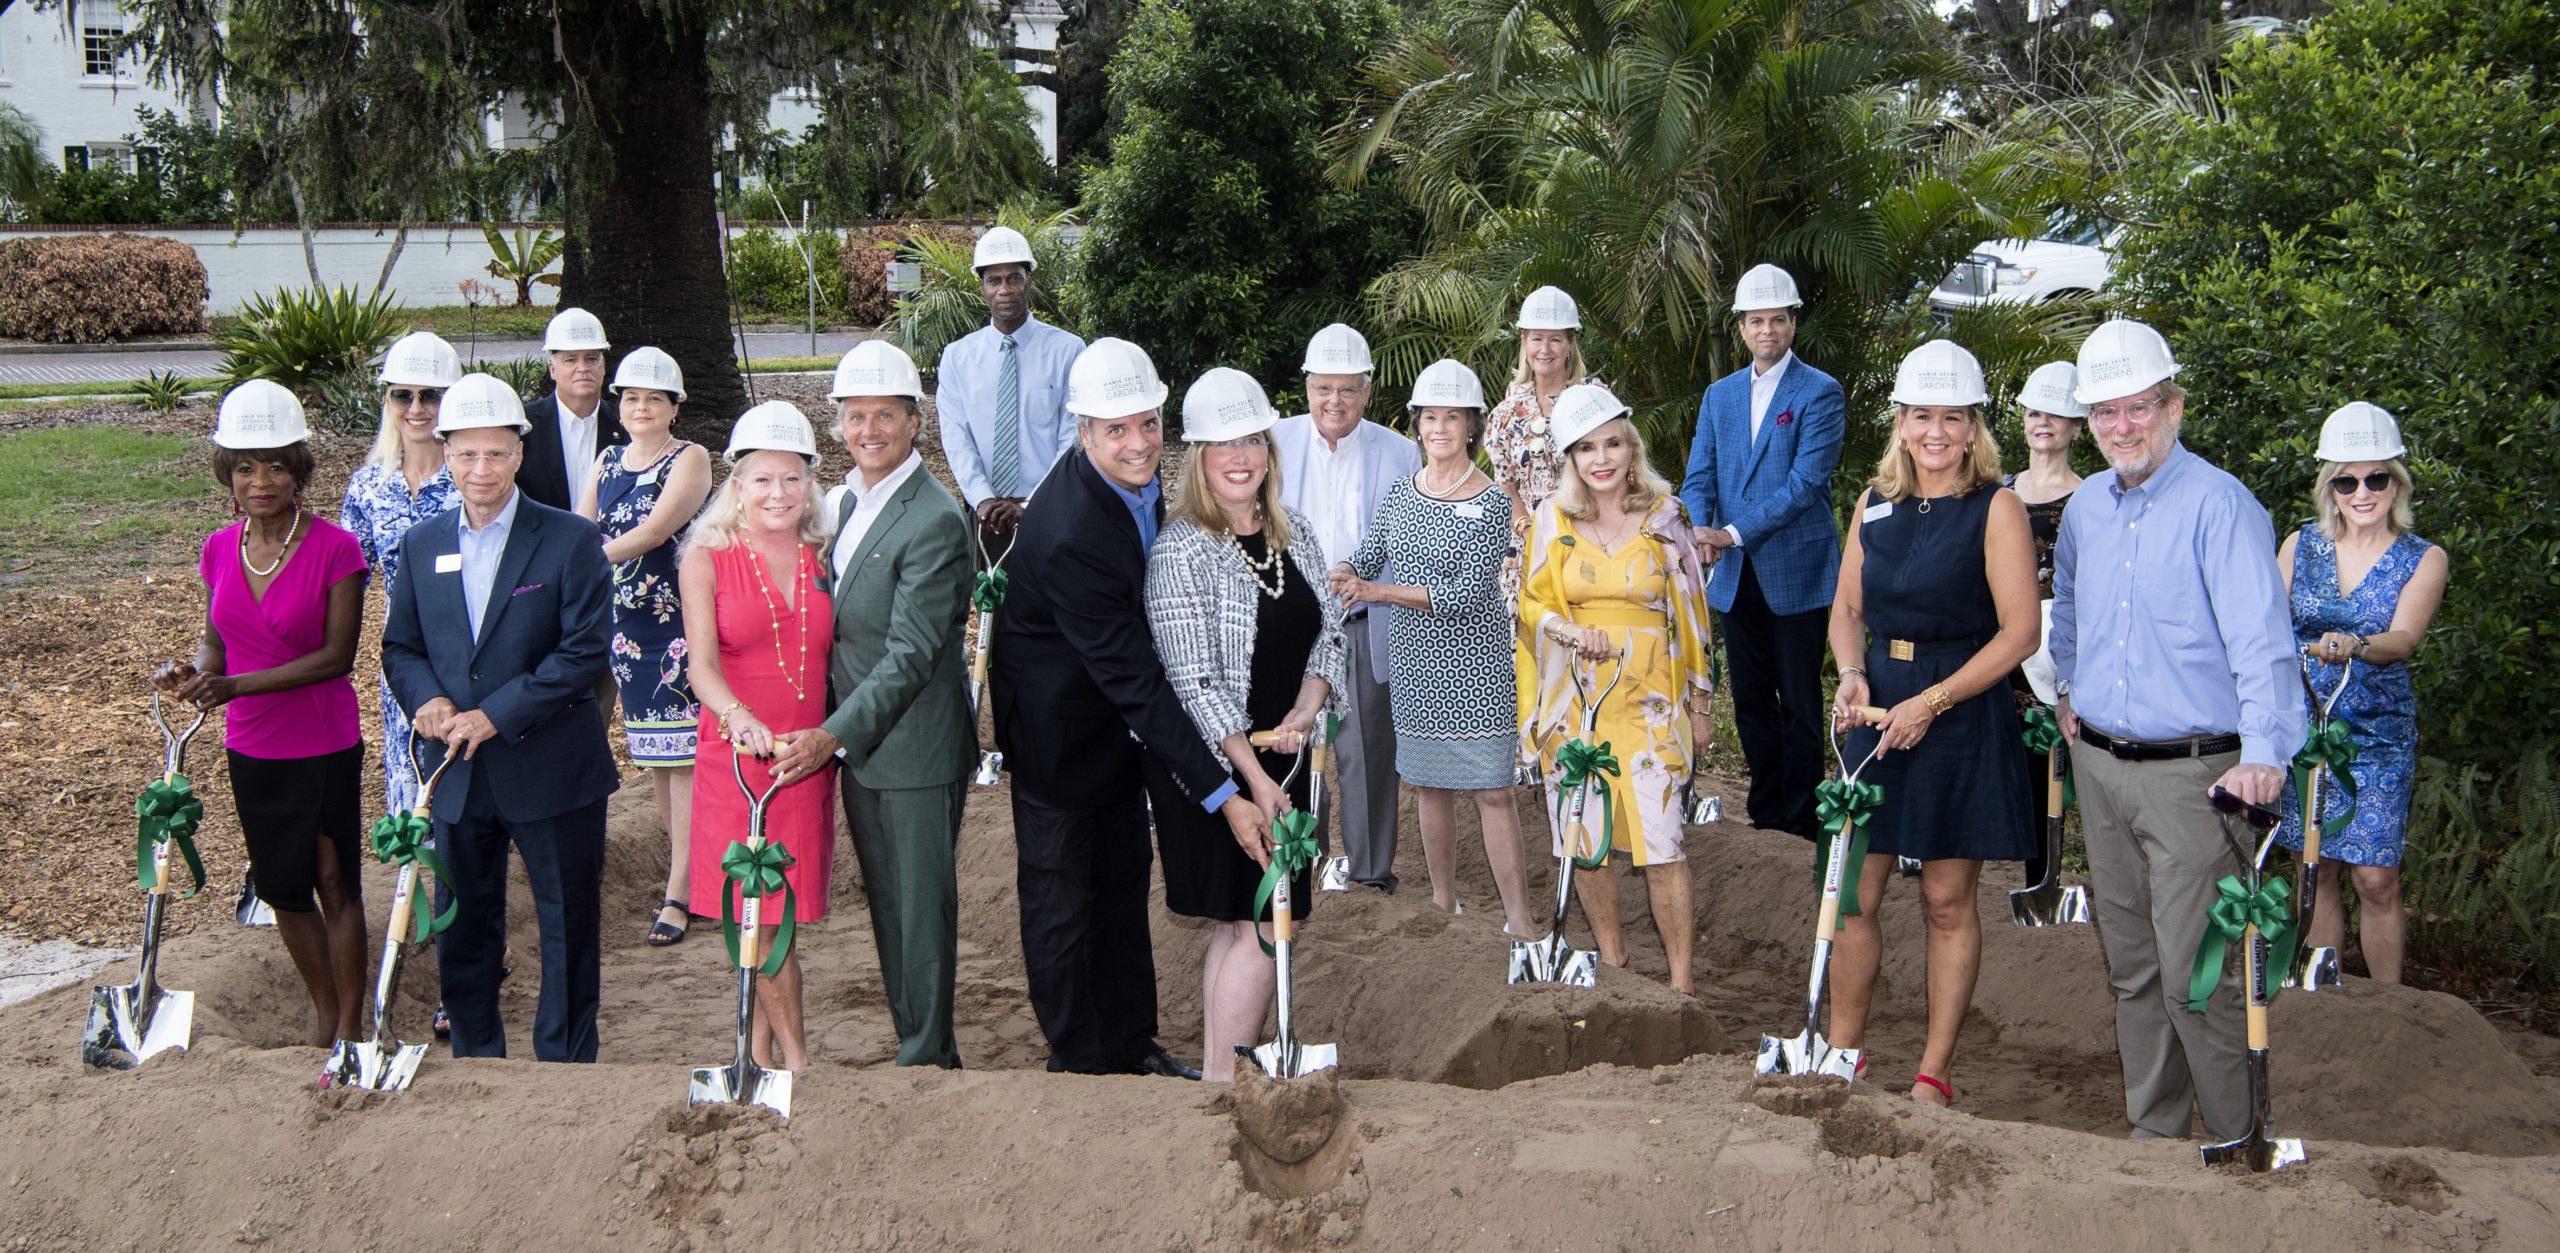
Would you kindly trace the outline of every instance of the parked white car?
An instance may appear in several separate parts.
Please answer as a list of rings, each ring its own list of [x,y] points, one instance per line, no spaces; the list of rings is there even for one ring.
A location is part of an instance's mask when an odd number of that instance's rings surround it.
[[[2123,227],[2110,224],[2088,228],[2068,237],[2027,240],[1986,240],[1948,274],[1930,294],[1931,307],[1943,313],[1994,303],[2039,304],[2058,298],[2090,296],[2105,290],[2111,277],[2112,253],[2122,234]]]

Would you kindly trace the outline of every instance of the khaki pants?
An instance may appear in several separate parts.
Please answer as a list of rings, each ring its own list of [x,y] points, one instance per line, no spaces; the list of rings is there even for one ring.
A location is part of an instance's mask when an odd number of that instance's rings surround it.
[[[2117,1036],[2125,1083],[2127,1118],[2138,1133],[2181,1139],[2190,1135],[2192,1108],[2200,1106],[2207,1131],[2219,1142],[2245,1136],[2251,1120],[2245,1065],[2244,1006],[2238,977],[2227,974],[2201,1016],[2185,1008],[2189,975],[2220,877],[2245,871],[2207,797],[2210,786],[2239,760],[2237,752],[2208,757],[2132,763],[2080,744],[2073,759],[2091,869],[2092,906],[2116,999]]]

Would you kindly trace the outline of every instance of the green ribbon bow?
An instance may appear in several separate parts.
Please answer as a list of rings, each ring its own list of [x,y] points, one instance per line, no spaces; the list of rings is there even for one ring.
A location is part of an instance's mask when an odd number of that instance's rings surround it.
[[[992,613],[1001,605],[1008,590],[1008,573],[999,567],[979,572],[975,577],[971,597],[972,604],[982,613]]]
[[[1597,775],[1620,776],[1620,764],[1605,741],[1595,745],[1576,738],[1567,742],[1558,753],[1557,763],[1561,773],[1557,786],[1560,804],[1567,803],[1576,790],[1590,783]],[[1573,864],[1580,869],[1597,869],[1604,865],[1614,842],[1614,789],[1604,783],[1598,789],[1602,812],[1599,841],[1595,850],[1589,857],[1573,855]]]
[[[2269,946],[2268,966],[2264,976],[2269,1004],[2292,966],[2296,940],[2289,884],[2281,877],[2267,880],[2256,893],[2250,893],[2238,875],[2226,875],[2216,883],[2217,897],[2208,910],[2208,927],[2200,943],[2190,977],[2186,1008],[2192,1012],[2203,1013],[2224,972],[2228,945],[2242,940],[2248,927],[2254,924]]]
[[[1316,818],[1310,811],[1292,810],[1279,816],[1272,826],[1273,843],[1269,863],[1257,888],[1252,914],[1257,921],[1263,920],[1283,876],[1293,879],[1310,865],[1320,853],[1315,838]],[[1269,942],[1261,940],[1257,931],[1257,941],[1267,957],[1276,951]]]
[[[2351,768],[2357,757],[2357,750],[2342,719],[2329,718],[2313,727],[2303,747],[2292,760],[2299,804],[2309,805],[2314,770],[2326,768],[2345,802],[2335,817],[2322,819],[2321,827],[2324,837],[2338,835],[2350,825],[2356,813],[2357,784]]]
[[[1827,869],[1833,839],[1847,831],[1850,844],[1843,872],[1839,917],[1859,917],[1859,877],[1868,846],[1868,820],[1881,802],[1883,792],[1879,785],[1847,779],[1824,779],[1816,787],[1818,821],[1825,831],[1820,843],[1821,861],[1817,874]]]
[[[202,802],[194,796],[190,781],[181,775],[148,785],[137,800],[138,832],[136,841],[137,881],[144,891],[151,891],[158,885],[154,846],[163,841],[174,842],[191,876],[193,885],[180,899],[190,898],[204,887],[205,875],[194,838],[203,814]]]
[[[720,865],[725,879],[722,890],[722,936],[730,965],[735,968],[739,958],[739,937],[733,901],[742,897],[764,898],[778,892],[782,895],[782,920],[779,924],[774,947],[758,971],[767,977],[777,976],[796,936],[796,895],[783,872],[795,862],[779,843],[768,843],[760,848],[751,848],[743,841],[733,841],[723,853]]]
[[[2030,752],[2051,758],[2058,753],[2062,759],[2063,777],[2063,807],[2067,811],[2076,805],[2076,790],[2072,773],[2069,768],[2069,748],[2054,712],[2050,707],[2038,704],[2029,707],[2023,715],[2024,729],[2022,737],[2025,746]]]
[[[428,819],[412,811],[403,811],[382,817],[369,831],[370,847],[380,862],[395,867],[416,862],[438,881],[449,884],[453,879],[448,867],[429,842],[433,828]],[[450,926],[458,913],[458,896],[448,901],[444,910],[431,918],[428,911],[412,909],[413,931],[411,943],[423,942]]]

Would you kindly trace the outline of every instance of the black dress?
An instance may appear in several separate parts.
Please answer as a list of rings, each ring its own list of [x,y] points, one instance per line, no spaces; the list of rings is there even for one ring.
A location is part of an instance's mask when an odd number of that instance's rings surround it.
[[[1865,662],[1872,702],[1888,709],[1954,674],[1998,632],[1997,613],[1985,567],[1984,536],[1995,489],[1985,488],[1963,497],[1902,500],[1885,516],[1861,523],[1863,615],[1871,637]],[[1860,777],[1884,790],[1870,833],[1870,852],[1930,859],[2023,860],[2034,850],[2020,718],[2007,685],[1997,684],[1938,716],[1918,746],[1886,754]],[[1876,743],[1879,732],[1863,727],[1843,739],[1853,768]],[[1908,659],[1896,659],[1894,641],[1909,642]],[[1861,516],[1879,500],[1870,492],[1860,502]]]
[[[1238,922],[1255,918],[1254,899],[1263,871],[1242,850],[1222,816],[1204,811],[1197,804],[1158,806],[1155,813],[1169,909],[1179,915]],[[1322,608],[1293,560],[1282,560],[1283,593],[1276,601],[1257,595],[1257,624],[1245,707],[1252,730],[1275,728],[1295,705],[1322,627]],[[1303,919],[1310,913],[1314,898],[1310,867],[1291,880],[1292,916]],[[1258,750],[1260,766],[1274,781],[1287,778],[1297,757]],[[1309,804],[1309,777],[1303,770],[1287,787],[1293,803],[1303,810]],[[1256,563],[1267,555],[1264,535],[1237,536],[1237,542]]]
[[[2055,552],[2062,515],[2071,497],[2067,494],[2049,501],[2025,505],[2037,562],[2037,573],[2040,599],[2051,601],[2054,594]],[[2027,773],[2031,837],[2035,842],[2024,869],[2024,881],[2032,886],[2044,877],[2042,842],[2048,783],[2048,760],[2044,754],[2025,750],[2029,766]],[[2012,674],[2011,686],[2021,713],[2034,704],[2039,704],[2022,669]],[[2004,486],[2014,486],[2014,474],[2003,478]]]

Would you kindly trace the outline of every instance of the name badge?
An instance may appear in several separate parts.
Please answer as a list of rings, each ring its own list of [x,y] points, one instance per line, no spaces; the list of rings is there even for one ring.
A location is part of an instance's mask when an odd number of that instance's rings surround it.
[[[636,480],[636,485],[644,487],[656,485],[659,481],[660,467],[654,466]]]
[[[437,574],[459,573],[462,568],[462,556],[458,553],[450,553],[437,556],[434,569]]]
[[[1891,516],[1894,510],[1894,504],[1890,502],[1883,502],[1866,508],[1862,514],[1862,522],[1873,522]]]
[[[1453,506],[1453,511],[1456,517],[1463,519],[1480,519],[1484,513],[1483,506],[1479,503],[1470,501]]]

